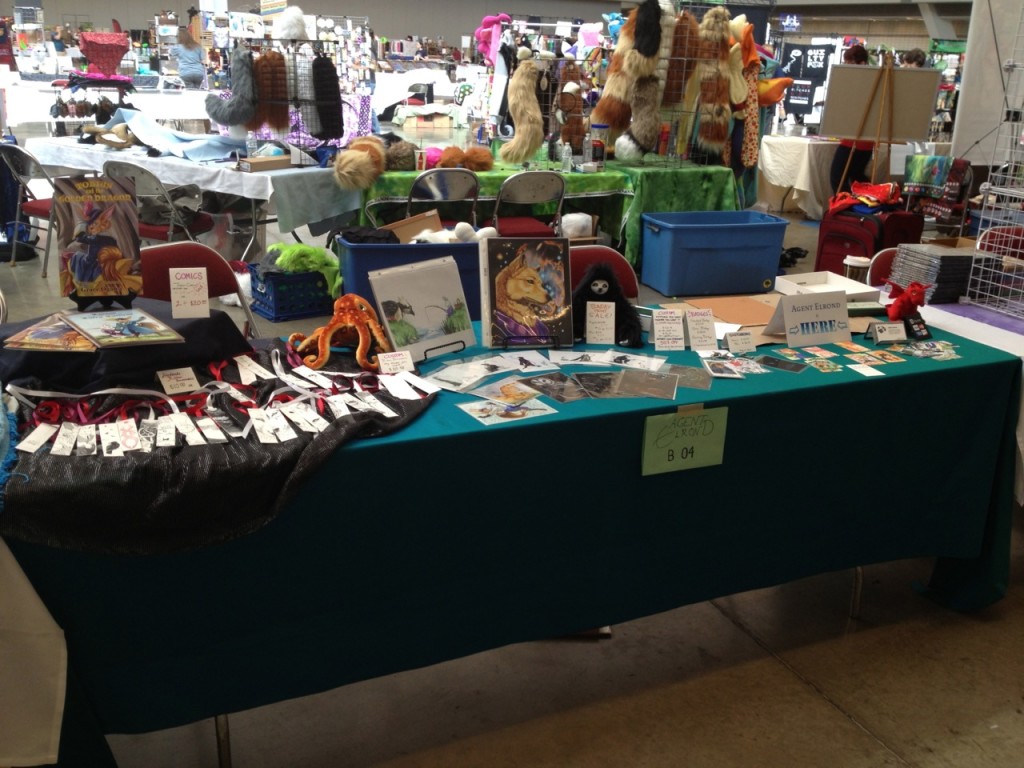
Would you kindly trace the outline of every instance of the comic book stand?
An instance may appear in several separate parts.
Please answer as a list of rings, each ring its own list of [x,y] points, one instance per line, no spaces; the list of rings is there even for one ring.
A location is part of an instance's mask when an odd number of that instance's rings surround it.
[[[133,291],[126,295],[118,296],[79,296],[75,290],[68,294],[68,298],[75,302],[79,312],[87,311],[94,303],[99,303],[102,309],[109,309],[116,303],[125,309],[130,309],[133,301],[138,295]]]
[[[886,120],[887,125],[886,144],[892,145],[894,105],[894,87],[893,78],[894,58],[891,53],[884,53],[883,64],[878,70],[868,99],[864,109],[854,142],[862,138],[871,109],[881,89],[875,133],[875,144],[881,143],[882,121]],[[919,314],[904,319],[908,337],[917,340],[932,338],[926,324]],[[845,184],[853,156],[853,152],[849,152],[839,186],[841,190]],[[877,159],[877,152],[872,159],[871,183],[876,183]],[[888,179],[888,170],[885,175]]]

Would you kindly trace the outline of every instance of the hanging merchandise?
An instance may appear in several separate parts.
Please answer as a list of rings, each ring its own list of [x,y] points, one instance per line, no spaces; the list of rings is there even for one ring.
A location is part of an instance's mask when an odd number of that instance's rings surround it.
[[[317,111],[321,126],[321,130],[313,135],[320,139],[328,140],[341,138],[344,132],[341,96],[339,88],[337,72],[333,61],[325,55],[317,55],[312,64],[312,82]]]
[[[229,98],[224,99],[214,94],[207,95],[205,105],[208,116],[216,123],[228,126],[237,126],[244,125],[252,119],[256,110],[255,102],[256,94],[253,76],[253,64],[251,52],[240,44],[232,53],[231,62],[232,88]]]
[[[510,80],[508,94],[509,110],[515,126],[515,136],[500,148],[500,155],[503,161],[516,164],[524,162],[534,155],[544,142],[545,132],[540,108],[535,91],[538,71],[532,59],[532,50],[524,47],[519,49],[519,64]]]
[[[258,97],[256,101],[254,115],[245,125],[247,129],[256,130],[265,124],[275,130],[286,130],[289,126],[288,82],[284,57],[279,51],[269,50],[261,54],[253,63],[253,77]]]

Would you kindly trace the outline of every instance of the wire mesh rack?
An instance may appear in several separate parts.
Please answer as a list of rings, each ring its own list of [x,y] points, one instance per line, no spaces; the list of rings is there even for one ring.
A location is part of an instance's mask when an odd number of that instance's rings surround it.
[[[1024,10],[1022,10],[1015,36],[1012,56],[1003,63],[1003,118],[998,129],[994,155],[988,183],[983,185],[977,253],[972,268],[965,300],[1017,318],[1024,318]]]

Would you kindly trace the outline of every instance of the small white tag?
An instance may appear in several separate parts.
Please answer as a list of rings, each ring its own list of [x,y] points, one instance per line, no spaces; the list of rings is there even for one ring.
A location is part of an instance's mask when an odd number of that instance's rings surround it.
[[[319,430],[311,423],[307,417],[307,404],[300,402],[293,401],[280,406],[280,410],[299,430],[309,433],[317,433]]]
[[[907,340],[906,327],[903,322],[891,323],[887,323],[875,322],[870,325],[864,337],[873,339],[877,344],[888,343],[902,342]]]
[[[102,452],[105,457],[118,457],[124,455],[124,451],[120,441],[120,434],[117,425],[112,423],[102,423],[98,425],[100,442]]]
[[[120,443],[123,451],[142,450],[142,443],[135,420],[125,418],[114,422],[118,429]]]
[[[388,375],[383,375],[379,377],[380,384],[392,395],[400,399],[411,400],[417,400],[421,399],[419,393],[405,380],[396,376]]]
[[[847,366],[847,368],[867,377],[874,376],[885,376],[884,372],[878,370],[878,366],[859,364],[852,364]]]
[[[299,438],[297,434],[291,427],[283,413],[277,408],[270,408],[265,411],[267,422],[277,439],[281,442]]]
[[[305,365],[301,365],[292,369],[294,373],[298,375],[321,388],[330,389],[333,385],[333,379],[330,377],[318,371],[312,369]]]
[[[76,439],[75,456],[88,456],[95,455],[97,451],[97,432],[94,425],[90,424],[79,425],[78,433]]]
[[[51,454],[61,456],[70,456],[74,450],[79,429],[78,425],[72,422],[64,422],[61,425],[58,433],[51,448]]]
[[[368,392],[361,392],[356,396],[360,399],[373,410],[378,412],[388,418],[397,418],[400,416],[372,394]]]
[[[138,429],[141,443],[141,450],[145,453],[149,453],[155,447],[158,427],[158,419],[144,419],[140,421]]]
[[[233,358],[239,370],[242,384],[252,384],[257,378],[266,380],[270,380],[276,378],[274,374],[250,358],[244,355],[240,355]]]
[[[267,414],[262,408],[250,408],[248,411],[253,428],[256,432],[258,441],[265,444],[276,444],[278,441],[271,426],[268,421]]]
[[[325,399],[336,420],[337,419],[347,417],[351,415],[351,411],[345,401],[345,395],[333,395]]]
[[[156,371],[157,375],[164,392],[169,395],[194,392],[199,389],[200,385],[192,368],[187,367]]]
[[[55,425],[51,424],[40,424],[16,445],[16,449],[22,451],[29,453],[33,453],[47,443],[53,435],[57,433],[59,428]]]
[[[418,390],[426,394],[432,394],[441,391],[440,387],[410,372],[401,372],[395,376],[402,379]]]
[[[378,361],[380,368],[380,373],[387,374],[393,374],[405,371],[415,371],[415,365],[409,350],[401,350],[393,352],[378,353]]]
[[[739,331],[725,334],[725,338],[729,351],[737,355],[747,354],[756,351],[756,346],[752,332],[747,331]]]
[[[170,415],[171,420],[178,432],[184,436],[187,445],[194,446],[205,445],[206,442],[188,413],[178,412]]]
[[[350,409],[359,412],[367,412],[376,410],[374,407],[354,395],[350,393],[345,393],[338,396]]]
[[[182,318],[210,317],[207,270],[204,266],[196,268],[169,268],[172,317]]]
[[[229,442],[227,435],[223,432],[215,421],[208,416],[199,418],[195,421],[197,426],[206,440],[210,443],[225,443]]]
[[[174,448],[177,444],[177,430],[173,421],[170,415],[163,415],[157,419],[156,448]]]

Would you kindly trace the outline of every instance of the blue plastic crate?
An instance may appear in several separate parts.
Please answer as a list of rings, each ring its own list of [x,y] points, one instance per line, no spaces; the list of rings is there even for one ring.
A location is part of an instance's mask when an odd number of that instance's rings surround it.
[[[261,272],[257,264],[249,264],[253,302],[251,306],[253,312],[274,322],[332,314],[334,298],[329,294],[329,287],[323,274],[319,272]]]
[[[456,261],[467,305],[472,319],[480,320],[479,243],[414,243],[406,244],[352,243],[338,236],[337,241],[343,293],[355,293],[372,302],[375,298],[367,275],[371,271],[449,256]]]
[[[641,282],[668,296],[684,296],[767,292],[772,288],[777,275],[787,221],[774,215],[750,211],[705,211],[707,212],[643,213]]]

